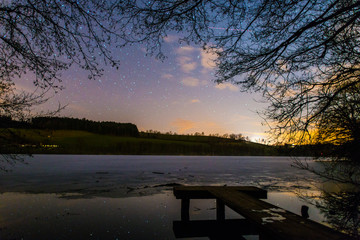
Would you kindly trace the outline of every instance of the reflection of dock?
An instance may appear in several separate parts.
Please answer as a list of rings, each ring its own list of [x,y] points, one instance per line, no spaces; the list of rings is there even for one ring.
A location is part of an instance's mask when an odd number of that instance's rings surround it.
[[[259,239],[271,239],[298,240],[313,239],[318,240],[349,239],[349,237],[330,228],[316,222],[307,219],[261,200],[267,197],[267,191],[254,187],[226,187],[204,186],[179,186],[174,188],[174,194],[177,199],[181,199],[181,221],[174,221],[173,227],[176,238],[187,237],[208,237],[211,239],[245,239],[240,236],[247,235],[259,235]],[[190,207],[190,199],[216,199],[216,220],[190,221],[189,209]],[[225,205],[232,209],[246,219],[237,219],[225,220]]]

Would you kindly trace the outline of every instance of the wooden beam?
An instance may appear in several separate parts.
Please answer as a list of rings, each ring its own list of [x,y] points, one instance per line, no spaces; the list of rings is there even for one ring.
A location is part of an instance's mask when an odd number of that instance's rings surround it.
[[[181,199],[181,219],[184,221],[190,221],[189,207],[190,209],[190,199],[215,199],[214,195],[210,193],[210,189],[223,188],[223,186],[175,186],[173,192],[177,199]],[[267,198],[267,191],[261,189],[256,187],[250,186],[233,186],[225,188],[231,189],[235,191],[239,191],[244,192],[254,197],[259,198]],[[221,200],[217,200],[217,220],[225,220],[225,205]]]
[[[211,189],[224,188],[224,186],[177,186],[173,188],[173,192],[176,198],[179,199],[185,198],[196,199],[212,199],[215,197],[208,191]],[[267,199],[267,191],[253,186],[227,186],[226,189],[230,189],[243,192],[255,198]]]
[[[323,225],[277,207],[271,204],[252,197],[242,192],[224,187],[222,188],[213,188],[209,190],[217,199],[221,199],[226,205],[243,216],[253,224],[259,227],[260,232],[267,236],[277,239],[282,240],[345,240],[350,238],[348,236]]]

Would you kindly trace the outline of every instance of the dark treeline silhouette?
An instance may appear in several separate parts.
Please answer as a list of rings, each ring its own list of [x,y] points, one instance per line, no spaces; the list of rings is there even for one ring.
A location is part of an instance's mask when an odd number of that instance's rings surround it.
[[[11,128],[31,128],[31,124],[29,122],[25,121],[18,121],[14,120],[9,116],[0,116],[0,128],[4,129]]]
[[[215,142],[245,142],[245,139],[240,139],[230,138],[223,135],[222,136],[218,134],[214,135],[207,135],[203,134],[201,135],[197,133],[191,134],[186,134],[168,133],[170,132],[163,133],[156,131],[151,130],[144,132],[140,132],[140,136],[144,138],[161,139],[166,140],[187,141],[210,142],[208,143]]]
[[[86,118],[80,119],[75,118],[53,117],[37,117],[32,119],[32,125],[34,128],[41,129],[64,130],[80,130],[87,131],[95,133],[103,134],[107,134],[119,136],[138,136],[139,132],[137,126],[133,124],[129,123],[103,122],[98,122],[85,119]]]
[[[32,118],[30,122],[17,121],[13,120],[9,117],[0,117],[0,128],[16,128],[39,129],[62,130],[79,130],[102,134],[106,134],[120,136],[127,136],[138,137],[139,133],[138,129],[136,125],[131,123],[103,122],[92,121],[84,118],[82,119],[62,117],[40,117]]]

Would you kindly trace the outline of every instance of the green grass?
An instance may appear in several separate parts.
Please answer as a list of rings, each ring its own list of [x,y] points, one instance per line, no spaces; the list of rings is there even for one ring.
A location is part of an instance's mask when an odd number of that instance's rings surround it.
[[[4,153],[15,152],[42,153],[73,154],[135,154],[140,155],[145,154],[149,155],[153,154],[160,155],[275,155],[274,148],[259,144],[242,141],[238,141],[216,137],[200,136],[166,135],[162,134],[142,135],[139,137],[126,137],[96,134],[84,131],[64,130],[48,130],[26,129],[12,129],[16,138],[17,145],[0,150]],[[43,147],[49,145],[55,145],[58,147]]]

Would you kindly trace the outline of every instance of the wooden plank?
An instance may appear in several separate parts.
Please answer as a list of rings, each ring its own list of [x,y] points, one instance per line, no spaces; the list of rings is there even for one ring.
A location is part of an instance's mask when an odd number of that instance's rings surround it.
[[[217,198],[220,199],[229,207],[240,214],[252,223],[259,227],[259,230],[266,235],[276,239],[291,240],[342,240],[349,239],[349,236],[338,232],[321,224],[301,217],[300,216],[277,207],[271,204],[252,197],[242,192],[241,192],[223,187],[224,188],[212,188],[208,190]]]
[[[205,237],[209,237],[212,239],[229,239],[230,236],[232,240],[233,239],[241,239],[241,235],[258,235],[259,233],[258,229],[254,226],[249,223],[246,219],[229,219],[224,221],[208,220],[182,221],[173,221],[173,230],[176,238],[182,238]]]
[[[178,199],[186,198],[195,199],[212,199],[215,197],[208,191],[211,189],[224,188],[223,186],[176,186],[173,190],[174,195]],[[253,186],[226,186],[225,188],[243,192],[253,197],[257,198],[266,199],[267,197],[267,191]]]

